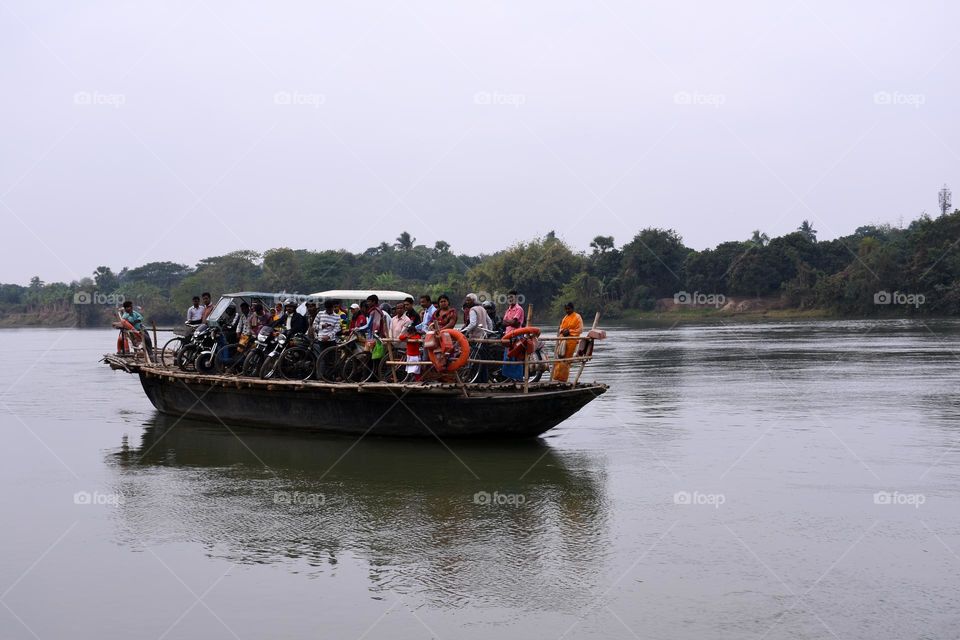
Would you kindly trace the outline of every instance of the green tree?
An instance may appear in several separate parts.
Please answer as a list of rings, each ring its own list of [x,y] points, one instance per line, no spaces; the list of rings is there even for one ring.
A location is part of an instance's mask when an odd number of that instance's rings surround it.
[[[263,254],[262,271],[263,275],[262,279],[263,287],[269,291],[281,291],[305,293],[306,284],[301,277],[300,259],[294,249],[284,248],[271,249]]]
[[[624,286],[629,299],[631,291],[638,292],[640,286],[646,287],[654,297],[669,297],[681,289],[683,285],[681,275],[686,258],[691,250],[684,246],[681,237],[673,230],[648,228],[643,230],[629,243],[623,247],[622,272]],[[635,296],[626,301],[627,306],[640,306],[640,300]]]
[[[614,249],[614,236],[604,236],[598,235],[590,242],[590,246],[595,253],[603,254]]]
[[[163,291],[168,292],[193,271],[187,265],[171,262],[152,262],[133,269],[124,269],[118,283],[122,287],[131,282],[137,282],[152,285]]]
[[[472,287],[492,294],[503,294],[512,289],[517,289],[527,301],[542,309],[546,309],[563,285],[570,281],[584,266],[584,259],[576,254],[562,241],[554,237],[536,239],[527,243],[520,243],[486,258],[468,272],[468,280]]]
[[[116,291],[119,286],[119,281],[117,277],[108,266],[98,266],[93,274],[96,288],[99,292],[107,293],[108,294]]]

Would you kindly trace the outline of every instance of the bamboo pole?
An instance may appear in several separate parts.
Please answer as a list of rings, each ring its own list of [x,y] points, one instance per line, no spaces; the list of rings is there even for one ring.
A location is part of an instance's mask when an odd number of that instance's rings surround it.
[[[545,359],[540,362],[547,364],[559,362],[580,362],[592,359],[592,356],[576,356],[568,358],[563,358]],[[499,360],[475,359],[469,359],[467,362],[471,364],[503,365],[505,361]],[[383,361],[383,365],[393,365],[408,364],[406,361],[394,360]],[[422,366],[434,366],[429,360],[423,360],[418,363]]]
[[[524,378],[523,391],[525,394],[529,392],[529,356],[524,348],[524,359],[523,372]]]
[[[155,320],[151,321],[153,332],[153,347],[155,350],[158,343],[157,330],[157,325]]]
[[[394,357],[393,349],[392,345],[392,341],[384,341],[386,344],[388,355],[388,360],[381,364],[390,366],[391,371],[391,375],[393,383],[397,383],[396,368],[392,365]]]
[[[458,385],[466,398],[470,397],[465,383],[464,383],[460,377],[459,370],[454,372],[455,379]]]

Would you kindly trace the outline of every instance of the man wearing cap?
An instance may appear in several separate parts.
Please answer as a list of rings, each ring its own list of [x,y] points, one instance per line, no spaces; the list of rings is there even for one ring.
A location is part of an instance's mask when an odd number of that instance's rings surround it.
[[[351,318],[349,326],[349,330],[352,331],[359,328],[365,327],[367,323],[366,315],[362,311],[361,307],[357,302],[350,305]]]

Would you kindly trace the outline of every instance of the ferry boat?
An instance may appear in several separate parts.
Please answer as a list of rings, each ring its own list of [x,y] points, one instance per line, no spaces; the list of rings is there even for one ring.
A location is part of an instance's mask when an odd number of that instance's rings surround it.
[[[234,425],[339,433],[356,436],[463,438],[534,438],[555,427],[608,390],[607,384],[579,381],[584,368],[593,355],[594,341],[606,337],[594,320],[594,328],[579,338],[579,356],[566,359],[580,365],[572,383],[525,379],[521,382],[465,383],[457,375],[424,382],[371,381],[367,382],[326,382],[318,380],[261,379],[257,377],[181,370],[155,351],[153,357],[140,348],[128,354],[106,354],[102,360],[113,369],[137,376],[150,402],[161,413],[178,418],[185,417],[219,423],[227,429]],[[251,292],[224,295],[214,309],[223,310],[233,301],[264,295]],[[322,301],[324,291],[309,297]],[[541,340],[561,340],[565,338],[542,336]],[[537,366],[546,367],[557,360],[547,360]],[[493,363],[471,358],[468,363]]]

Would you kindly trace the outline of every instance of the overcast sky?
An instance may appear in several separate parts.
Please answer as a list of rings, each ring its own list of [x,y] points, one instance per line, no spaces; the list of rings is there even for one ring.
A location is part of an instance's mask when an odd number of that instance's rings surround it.
[[[823,240],[847,234],[866,222],[907,222],[924,211],[937,213],[937,191],[944,182],[960,185],[959,5],[947,2],[590,2],[222,2],[209,0],[153,3],[5,0],[0,5],[0,128],[0,213],[4,225],[0,281],[25,283],[35,274],[47,281],[79,279],[103,263],[117,270],[160,259],[188,263],[241,248],[367,248],[409,230],[423,245],[446,239],[457,252],[489,252],[552,230],[580,250],[597,234],[613,235],[619,246],[645,226],[673,227],[695,249],[749,236],[754,228],[779,236],[809,217]]]

